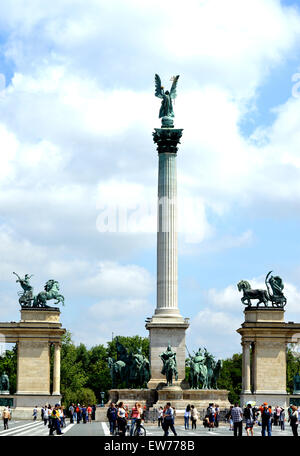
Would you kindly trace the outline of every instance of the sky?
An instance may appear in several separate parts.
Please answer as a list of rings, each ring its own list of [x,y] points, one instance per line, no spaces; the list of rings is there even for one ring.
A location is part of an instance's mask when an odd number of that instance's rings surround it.
[[[156,304],[156,213],[158,157],[152,138],[153,129],[160,126],[158,115],[161,101],[154,96],[154,74],[158,73],[166,87],[171,84],[170,77],[179,74],[175,107],[175,127],[184,129],[177,157],[179,229],[178,238],[178,303],[181,314],[190,320],[186,343],[191,352],[203,345],[219,359],[241,352],[240,337],[236,332],[244,318],[241,296],[236,285],[241,279],[248,280],[253,288],[263,287],[266,274],[270,271],[283,278],[287,300],[285,321],[300,321],[300,0],[190,0],[183,5],[182,1],[94,0],[12,0],[0,3],[0,321],[18,321],[20,317],[15,271],[20,275],[31,274],[35,294],[42,290],[47,279],[56,279],[66,300],[61,315],[62,326],[71,331],[74,342],[88,345],[105,344],[115,335],[147,335],[145,319],[153,315]]]

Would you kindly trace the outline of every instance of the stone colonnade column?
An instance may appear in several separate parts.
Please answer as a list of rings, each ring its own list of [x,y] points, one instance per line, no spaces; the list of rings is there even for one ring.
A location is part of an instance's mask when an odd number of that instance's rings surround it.
[[[243,341],[242,344],[243,349],[242,358],[242,392],[245,394],[251,394],[251,390],[250,375],[251,374],[250,367],[250,348],[251,342],[245,341]]]
[[[53,377],[53,395],[60,395],[60,368],[61,350],[61,346],[59,343],[55,343],[54,346],[54,356]]]

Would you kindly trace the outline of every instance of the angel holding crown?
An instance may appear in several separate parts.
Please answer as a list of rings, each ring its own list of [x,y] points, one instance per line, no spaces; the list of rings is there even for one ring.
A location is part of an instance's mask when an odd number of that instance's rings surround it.
[[[175,99],[177,94],[176,91],[177,82],[179,78],[179,75],[172,77],[172,84],[170,92],[168,91],[164,91],[164,87],[161,84],[161,80],[157,73],[155,76],[155,96],[162,99],[162,101],[159,114],[159,118],[166,117],[174,117],[174,114],[172,100]]]

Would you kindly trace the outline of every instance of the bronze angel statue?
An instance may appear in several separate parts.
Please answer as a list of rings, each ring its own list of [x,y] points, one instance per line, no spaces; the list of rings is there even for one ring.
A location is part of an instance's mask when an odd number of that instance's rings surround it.
[[[179,77],[179,75],[171,77],[172,85],[170,91],[164,91],[164,88],[161,83],[161,80],[158,74],[155,74],[155,96],[162,99],[161,107],[159,114],[159,118],[168,117],[174,118],[174,114],[172,101],[176,98],[177,93],[176,92],[176,88]]]

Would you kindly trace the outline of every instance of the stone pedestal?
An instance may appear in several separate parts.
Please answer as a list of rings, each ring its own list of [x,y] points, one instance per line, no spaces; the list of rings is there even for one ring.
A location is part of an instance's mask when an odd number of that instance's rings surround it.
[[[148,383],[148,388],[153,389],[160,388],[166,385],[166,377],[161,372],[163,367],[163,363],[159,355],[166,350],[168,344],[170,343],[172,350],[176,352],[176,356],[178,373],[178,382],[173,378],[173,386],[182,386],[185,378],[185,360],[186,356],[185,337],[185,332],[189,325],[188,320],[184,320],[181,316],[176,319],[172,318],[172,320],[165,318],[153,318],[151,322],[147,324],[146,328],[149,330],[150,346],[151,379]]]
[[[271,406],[281,405],[286,408],[287,402],[286,381],[286,347],[287,343],[293,342],[296,335],[300,333],[300,324],[291,322],[287,323],[284,322],[284,310],[281,308],[270,308],[247,308],[244,312],[245,316],[245,320],[241,327],[237,331],[242,337],[243,356],[242,371],[242,381],[241,404],[244,405],[248,400],[255,401],[260,405],[264,402],[268,402]]]
[[[59,308],[23,308],[21,311],[21,318],[20,322],[0,323],[0,342],[17,343],[18,353],[17,378],[17,390],[14,396],[14,417],[21,419],[31,419],[33,407],[37,405],[39,407],[49,403],[52,405],[61,400],[59,385],[60,385],[60,347],[62,335],[66,332],[62,328],[59,320],[60,312]],[[54,370],[53,374],[54,386],[53,394],[51,394],[50,387],[50,346],[54,344]]]

